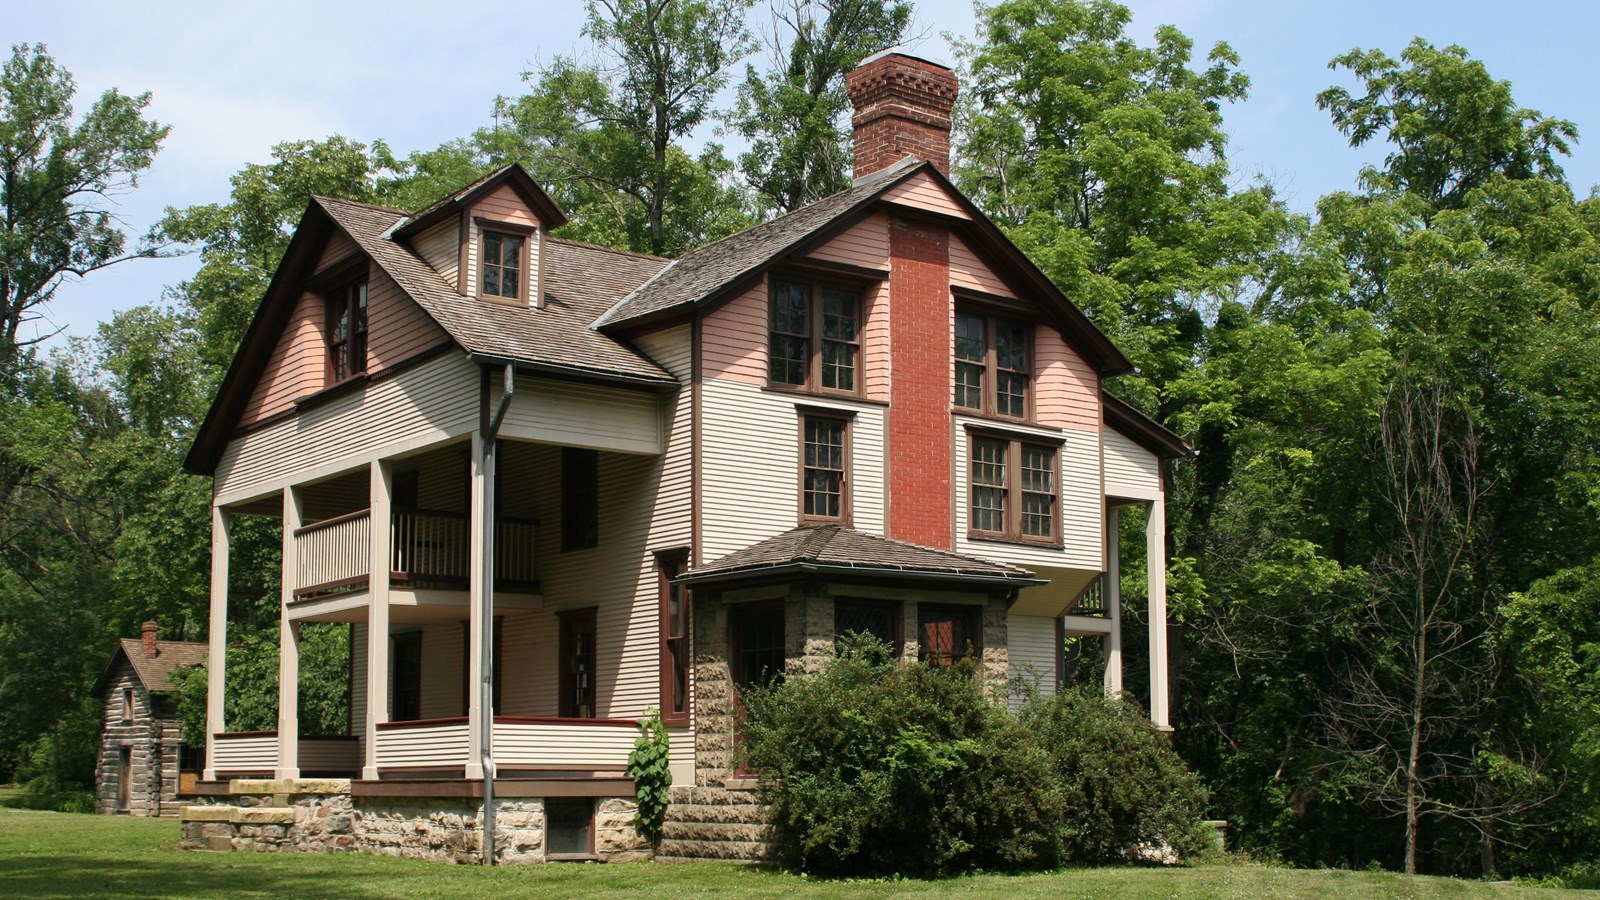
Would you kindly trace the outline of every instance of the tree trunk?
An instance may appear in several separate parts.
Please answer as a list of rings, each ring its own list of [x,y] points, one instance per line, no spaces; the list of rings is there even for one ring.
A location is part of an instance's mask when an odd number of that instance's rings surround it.
[[[1414,669],[1413,702],[1407,770],[1406,841],[1404,870],[1408,874],[1417,874],[1416,860],[1418,839],[1419,813],[1418,775],[1423,729],[1427,641],[1425,621],[1419,617],[1419,632],[1416,639],[1417,653]]]

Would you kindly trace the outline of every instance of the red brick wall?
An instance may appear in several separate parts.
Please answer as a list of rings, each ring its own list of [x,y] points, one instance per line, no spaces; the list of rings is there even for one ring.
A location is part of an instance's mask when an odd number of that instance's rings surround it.
[[[893,52],[870,61],[847,74],[846,87],[854,108],[854,176],[859,178],[896,163],[907,155],[933,162],[945,175],[949,173],[950,114],[958,91],[957,79],[947,67]]]
[[[952,361],[948,234],[943,228],[896,216],[890,224],[891,282],[890,334],[893,345],[893,367],[887,441],[888,497],[887,533],[890,537],[936,548],[954,550],[951,472],[952,452],[950,401]]]

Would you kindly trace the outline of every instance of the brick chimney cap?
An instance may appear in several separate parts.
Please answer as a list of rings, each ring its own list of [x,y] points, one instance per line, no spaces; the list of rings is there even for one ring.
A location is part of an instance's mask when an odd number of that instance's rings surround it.
[[[952,67],[945,65],[941,63],[906,51],[898,46],[893,46],[877,52],[863,59],[856,68],[862,68],[881,59],[891,56],[898,56],[937,67],[946,71],[953,71]]]

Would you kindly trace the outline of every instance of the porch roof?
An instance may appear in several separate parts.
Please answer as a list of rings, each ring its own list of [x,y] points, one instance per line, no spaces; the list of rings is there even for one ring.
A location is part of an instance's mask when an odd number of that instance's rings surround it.
[[[688,585],[799,574],[827,574],[967,582],[1005,587],[1020,587],[1047,583],[1026,569],[973,556],[935,549],[835,525],[803,525],[732,553],[680,576],[679,580]]]

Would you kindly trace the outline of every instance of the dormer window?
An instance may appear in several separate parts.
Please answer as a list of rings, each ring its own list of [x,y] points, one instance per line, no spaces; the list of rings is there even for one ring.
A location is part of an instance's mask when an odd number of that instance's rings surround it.
[[[481,234],[480,271],[480,296],[514,300],[521,299],[527,275],[525,252],[528,242],[524,235],[485,227]]]
[[[328,305],[328,341],[332,383],[338,383],[367,370],[367,355],[368,286],[365,279],[347,284],[334,290]]]

